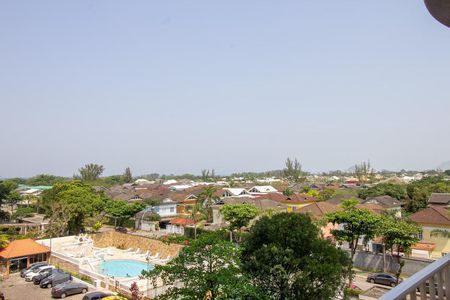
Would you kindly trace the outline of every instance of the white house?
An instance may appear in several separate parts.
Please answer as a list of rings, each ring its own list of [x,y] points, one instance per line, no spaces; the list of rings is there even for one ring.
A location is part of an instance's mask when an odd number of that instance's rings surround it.
[[[223,197],[234,197],[245,196],[249,196],[249,192],[246,189],[242,188],[223,188],[224,192]]]
[[[254,193],[263,194],[277,192],[279,191],[273,187],[269,185],[265,186],[256,186],[252,187],[249,191],[249,193]]]
[[[173,185],[169,187],[169,190],[172,191],[183,191],[192,187],[192,185],[182,184],[180,185]]]
[[[154,181],[150,181],[146,179],[141,178],[134,181],[134,183],[138,185],[154,184],[156,182]]]
[[[174,201],[168,198],[162,201],[159,205],[153,207],[154,212],[158,214],[163,218],[164,217],[172,217],[177,215],[177,209],[176,211],[177,206],[177,202]]]
[[[135,214],[135,228],[143,230],[154,231],[156,225],[154,221],[149,220],[149,217],[154,213],[158,214],[162,218],[166,218],[175,217],[177,214],[177,202],[170,199],[164,199],[160,204],[152,206],[148,206],[143,210]]]
[[[168,180],[163,182],[163,185],[172,185],[177,183],[177,180],[171,179]]]

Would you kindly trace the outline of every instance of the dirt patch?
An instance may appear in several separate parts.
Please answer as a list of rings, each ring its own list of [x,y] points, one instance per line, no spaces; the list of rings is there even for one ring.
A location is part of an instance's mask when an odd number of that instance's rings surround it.
[[[160,253],[160,257],[166,257],[169,255],[173,257],[177,256],[182,247],[181,245],[173,244],[168,245],[160,241],[159,241],[144,237],[127,234],[114,231],[110,231],[108,232],[99,233],[91,235],[95,247],[103,248],[112,246],[121,249],[126,249],[133,248],[133,250],[139,249],[143,252],[150,251],[151,254]]]

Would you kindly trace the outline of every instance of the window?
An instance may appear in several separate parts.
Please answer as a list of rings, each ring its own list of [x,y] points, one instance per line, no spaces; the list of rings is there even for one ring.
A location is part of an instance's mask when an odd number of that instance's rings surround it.
[[[418,238],[421,240],[423,240],[423,231],[420,231],[418,234]]]
[[[170,211],[172,214],[175,210],[175,208],[174,207],[170,207]]]

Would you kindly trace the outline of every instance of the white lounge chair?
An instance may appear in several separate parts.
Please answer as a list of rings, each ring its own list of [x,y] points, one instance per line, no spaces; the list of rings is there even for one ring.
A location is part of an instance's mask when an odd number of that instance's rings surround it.
[[[149,258],[148,256],[149,260],[155,260],[159,258],[159,253],[157,253],[153,256],[149,256]]]
[[[136,251],[132,252],[132,254],[139,254],[140,250],[140,249],[139,247]]]
[[[171,256],[169,255],[164,259],[160,259],[159,262],[162,263],[168,262],[171,258]]]
[[[150,251],[146,250],[148,251],[144,254],[140,254],[140,256],[145,258],[146,257],[149,255]]]
[[[123,252],[132,252],[133,248],[128,248],[127,250],[123,250]]]
[[[110,256],[113,256],[114,254],[113,250],[108,248],[106,251],[106,254]]]

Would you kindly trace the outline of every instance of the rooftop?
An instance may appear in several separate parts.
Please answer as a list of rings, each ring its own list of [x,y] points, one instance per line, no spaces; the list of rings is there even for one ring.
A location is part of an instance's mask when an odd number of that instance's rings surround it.
[[[450,216],[449,212],[446,208],[442,207],[435,206],[431,206],[415,213],[410,216],[410,219],[415,222],[421,224],[426,224],[444,226],[450,226]]]
[[[450,193],[432,193],[427,203],[432,205],[434,204],[438,204],[445,205],[450,203]]]
[[[1,250],[0,251],[0,257],[5,258],[11,258],[20,257],[38,254],[50,252],[50,250],[48,247],[41,245],[37,243],[31,239],[24,239],[22,240],[15,240],[9,243],[7,247]]]

